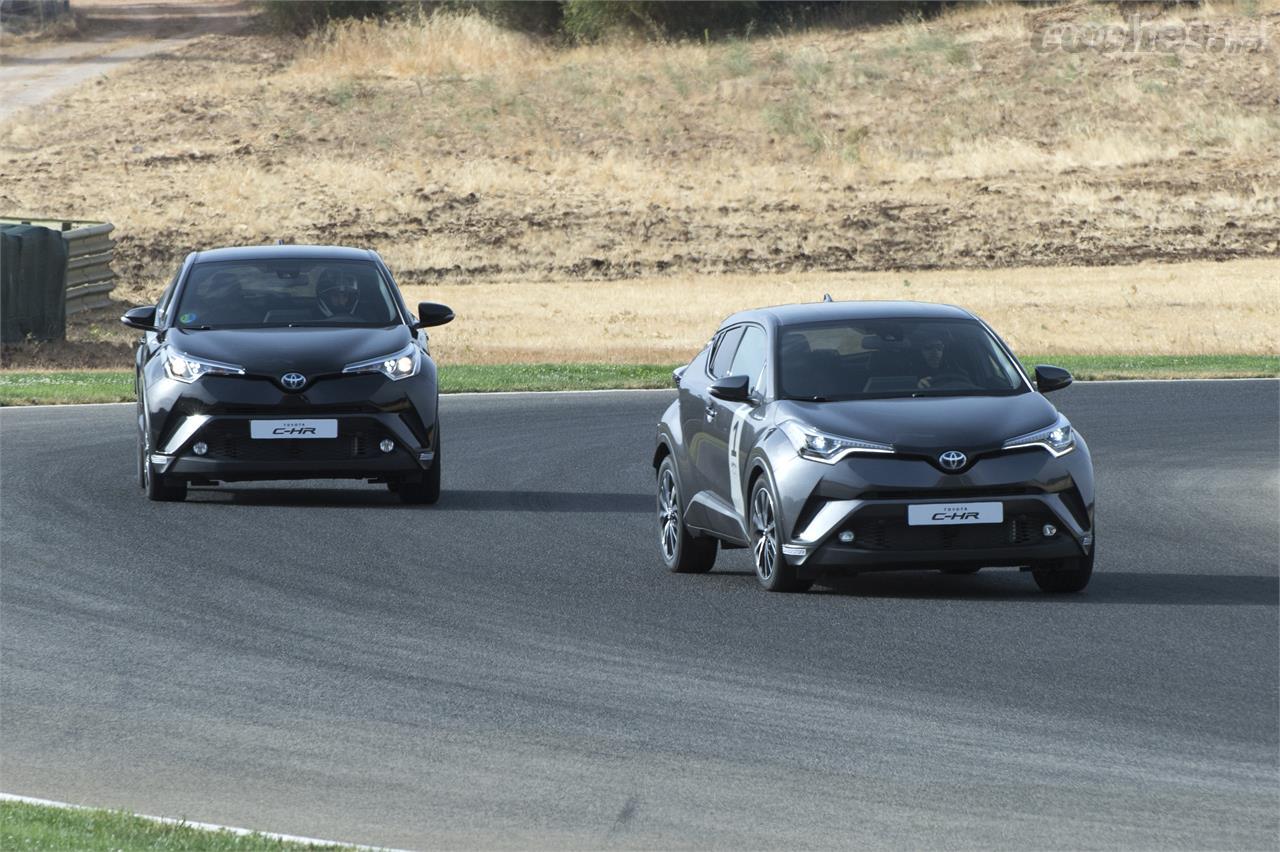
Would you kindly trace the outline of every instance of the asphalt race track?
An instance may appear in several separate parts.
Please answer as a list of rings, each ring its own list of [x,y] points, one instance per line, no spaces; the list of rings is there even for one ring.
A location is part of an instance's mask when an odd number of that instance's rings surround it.
[[[149,504],[134,483],[132,406],[9,409],[0,414],[2,700],[0,704],[0,788],[6,792],[275,831],[402,847],[465,846],[905,846],[1274,848],[1280,835],[1280,631],[1278,433],[1280,382],[1094,383],[1053,396],[1091,444],[1100,481],[1098,574],[1084,595],[1047,597],[1018,571],[861,577],[802,596],[769,595],[757,588],[745,550],[726,553],[711,576],[669,576],[660,567],[650,459],[655,422],[671,392],[447,397],[443,403],[445,494],[439,507],[404,507],[380,486],[261,484],[197,490],[186,504]]]

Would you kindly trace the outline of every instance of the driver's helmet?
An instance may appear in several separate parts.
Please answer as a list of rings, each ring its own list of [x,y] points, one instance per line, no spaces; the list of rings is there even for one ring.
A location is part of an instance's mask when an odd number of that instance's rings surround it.
[[[327,269],[322,272],[317,285],[317,296],[321,310],[327,316],[354,314],[359,300],[359,289],[353,275],[336,269]]]
[[[919,348],[921,352],[932,351],[936,351],[940,354],[944,353],[946,349],[946,341],[940,336],[936,334],[929,334],[922,337],[919,342]]]

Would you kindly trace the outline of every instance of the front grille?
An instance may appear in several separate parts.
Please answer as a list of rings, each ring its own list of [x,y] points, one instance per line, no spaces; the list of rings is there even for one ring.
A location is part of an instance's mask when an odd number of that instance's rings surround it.
[[[854,547],[878,551],[936,551],[994,549],[1038,544],[1043,541],[1042,528],[1045,523],[1056,523],[1054,517],[1046,510],[1013,513],[1006,510],[1005,520],[999,524],[980,524],[921,526],[912,526],[907,523],[904,507],[900,517],[856,517],[852,523],[842,528],[855,533]]]
[[[993,497],[1021,496],[1031,494],[1041,493],[1041,489],[1024,486],[998,485],[1000,486],[918,490],[906,489],[896,489],[862,492],[857,495],[857,499],[868,500],[913,500],[930,501],[946,499],[975,499]]]
[[[194,439],[204,441],[209,448],[205,458],[230,461],[331,461],[354,460],[382,455],[377,445],[383,438],[392,437],[380,424],[371,420],[339,420],[339,436],[335,439],[255,439],[250,436],[249,420],[211,422]]]

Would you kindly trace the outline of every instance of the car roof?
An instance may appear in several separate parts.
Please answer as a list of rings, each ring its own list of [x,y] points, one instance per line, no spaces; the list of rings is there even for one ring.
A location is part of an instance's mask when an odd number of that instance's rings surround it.
[[[346,260],[374,260],[378,255],[369,249],[337,246],[302,245],[259,245],[255,246],[225,247],[206,250],[193,253],[190,259],[195,263],[222,261],[276,259],[323,259]]]
[[[754,321],[767,325],[780,326],[844,320],[871,319],[976,319],[968,310],[952,305],[910,301],[832,301],[781,305],[743,311],[732,315],[722,323],[722,327],[739,322]]]

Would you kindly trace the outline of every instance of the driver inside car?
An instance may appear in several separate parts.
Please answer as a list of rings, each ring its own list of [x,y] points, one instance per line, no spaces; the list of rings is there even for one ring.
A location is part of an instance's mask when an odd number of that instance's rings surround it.
[[[923,340],[919,349],[920,358],[916,372],[919,378],[916,386],[922,388],[928,388],[934,385],[939,379],[969,381],[967,372],[947,357],[945,342],[938,336],[930,336]]]
[[[320,311],[325,318],[338,317],[348,317],[354,315],[359,301],[359,288],[353,276],[329,268],[323,272],[317,286],[317,298]]]

